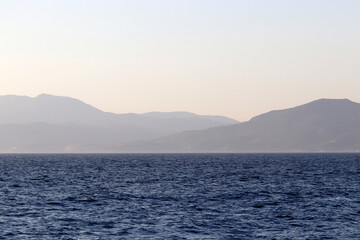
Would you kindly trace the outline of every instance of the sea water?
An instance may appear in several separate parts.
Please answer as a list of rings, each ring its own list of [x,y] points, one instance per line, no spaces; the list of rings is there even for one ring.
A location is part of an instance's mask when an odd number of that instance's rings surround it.
[[[360,239],[360,154],[67,154],[29,154],[13,155],[0,155],[0,239]]]

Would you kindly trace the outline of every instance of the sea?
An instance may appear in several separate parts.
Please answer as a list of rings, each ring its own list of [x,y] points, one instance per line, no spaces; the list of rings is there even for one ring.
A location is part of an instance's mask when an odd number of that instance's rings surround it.
[[[184,239],[360,239],[360,153],[283,154],[4,154],[0,155],[0,239]]]

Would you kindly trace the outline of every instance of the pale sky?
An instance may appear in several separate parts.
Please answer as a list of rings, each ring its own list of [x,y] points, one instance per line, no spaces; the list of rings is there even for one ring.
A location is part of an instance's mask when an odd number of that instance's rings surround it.
[[[0,96],[9,94],[35,96],[44,93],[77,98],[105,111],[120,113],[140,113],[152,111],[188,111],[200,114],[223,115],[245,121],[258,114],[272,110],[291,107],[321,98],[346,98],[360,103],[360,0],[138,0],[0,0]]]

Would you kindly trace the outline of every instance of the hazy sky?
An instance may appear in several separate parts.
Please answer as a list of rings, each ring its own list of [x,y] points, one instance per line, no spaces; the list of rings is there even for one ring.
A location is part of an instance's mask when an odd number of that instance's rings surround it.
[[[151,111],[189,111],[201,114],[224,115],[243,121],[253,116],[270,110],[290,107],[320,98],[347,98],[360,103],[360,0],[174,0],[42,0],[0,0],[0,96],[9,94],[37,96],[40,92],[77,98],[103,110],[120,113],[132,112],[139,113]]]

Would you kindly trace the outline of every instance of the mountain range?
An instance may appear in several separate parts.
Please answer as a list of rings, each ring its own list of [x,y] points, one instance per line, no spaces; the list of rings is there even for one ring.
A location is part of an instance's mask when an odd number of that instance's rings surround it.
[[[246,122],[225,126],[215,127],[205,130],[189,131],[153,140],[129,144],[119,149],[125,152],[241,152],[360,152],[360,104],[346,99],[321,99],[303,105],[288,109],[273,111],[257,116]]]
[[[360,104],[346,99],[320,99],[297,107],[281,110],[277,110],[262,114],[253,118],[249,121],[241,123],[233,119],[221,116],[206,116],[185,112],[152,112],[141,114],[117,114],[102,111],[76,99],[43,94],[34,98],[22,96],[0,96],[0,152],[6,153],[12,152],[120,152],[179,153],[208,152],[360,152]]]
[[[76,99],[42,94],[34,98],[14,95],[0,96],[0,152],[104,152],[113,151],[114,146],[132,141],[148,140],[189,130],[198,130],[218,126],[239,123],[236,120],[220,116],[209,116],[199,115],[187,112],[171,112],[167,113],[157,112],[151,112],[143,114],[119,114],[104,112],[90,105]]]

